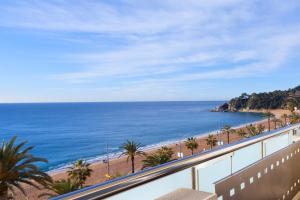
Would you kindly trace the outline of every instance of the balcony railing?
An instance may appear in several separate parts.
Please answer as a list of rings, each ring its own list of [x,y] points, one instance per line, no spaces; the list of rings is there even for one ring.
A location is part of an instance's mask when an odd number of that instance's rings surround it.
[[[237,195],[232,195],[232,188],[227,188],[223,186],[222,193],[218,193],[217,187],[221,180],[226,180],[252,165],[263,160],[267,159],[275,153],[293,145],[300,137],[300,124],[296,124],[265,133],[233,143],[215,148],[215,149],[177,160],[149,169],[130,175],[85,188],[77,191],[56,197],[51,200],[56,200],[60,199],[67,200],[74,199],[78,200],[87,199],[133,200],[140,199],[146,200],[155,199],[181,188],[184,188],[218,194],[218,199],[236,199]],[[226,189],[227,193],[223,193]]]

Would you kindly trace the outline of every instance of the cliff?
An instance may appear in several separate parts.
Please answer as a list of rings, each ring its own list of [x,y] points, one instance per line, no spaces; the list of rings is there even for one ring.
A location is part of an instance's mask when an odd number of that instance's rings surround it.
[[[300,86],[291,89],[285,90],[276,90],[271,92],[255,93],[250,94],[244,93],[239,96],[232,99],[228,102],[212,110],[214,111],[223,112],[231,111],[229,112],[234,112],[242,110],[259,110],[266,109],[264,110],[275,109],[287,109],[291,111],[295,111],[293,110],[300,107]]]

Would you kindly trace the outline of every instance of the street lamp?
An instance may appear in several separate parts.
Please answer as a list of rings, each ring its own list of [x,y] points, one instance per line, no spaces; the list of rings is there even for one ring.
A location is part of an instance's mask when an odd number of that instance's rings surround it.
[[[110,154],[109,150],[115,150],[119,148],[110,148],[109,149],[108,144],[106,144],[106,159],[103,159],[103,163],[106,164],[107,164],[107,174],[110,175],[110,163],[109,158],[110,160],[109,156],[109,152]]]

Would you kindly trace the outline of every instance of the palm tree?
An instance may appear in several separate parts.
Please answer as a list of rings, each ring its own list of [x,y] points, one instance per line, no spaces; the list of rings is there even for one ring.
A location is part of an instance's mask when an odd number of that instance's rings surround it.
[[[242,137],[247,137],[247,132],[243,129],[238,129],[237,132],[238,135]]]
[[[258,124],[260,125],[257,125],[257,130],[258,134],[260,134],[264,132],[265,128],[266,127],[262,124]]]
[[[157,150],[158,155],[159,154],[164,155],[169,158],[171,159],[174,153],[174,151],[172,150],[173,149],[166,146],[162,146],[161,148]]]
[[[8,142],[3,142],[0,148],[0,200],[9,199],[8,195],[9,191],[13,192],[13,189],[18,188],[25,196],[26,194],[24,188],[23,189],[24,184],[30,185],[36,188],[40,189],[40,186],[45,186],[51,182],[52,180],[50,176],[40,170],[38,166],[36,166],[36,162],[42,162],[47,163],[48,161],[46,159],[33,156],[30,152],[34,147],[32,146],[24,147],[28,142],[23,142],[17,145],[15,144],[16,136],[15,136]]]
[[[288,115],[286,114],[284,114],[280,117],[284,119],[285,125],[286,126],[287,125],[287,121]]]
[[[264,116],[268,118],[268,130],[270,133],[271,127],[271,117],[272,119],[275,115],[272,113],[268,111],[269,112],[264,113]]]
[[[121,148],[125,151],[120,155],[126,155],[127,157],[127,163],[129,158],[131,160],[131,164],[132,172],[133,174],[135,171],[135,156],[138,156],[145,155],[145,153],[139,149],[141,149],[141,144],[136,142],[127,140],[127,142],[123,144]]]
[[[230,141],[230,134],[234,132],[235,130],[231,128],[231,125],[224,125],[224,128],[223,126],[222,131],[226,133],[227,135],[227,142],[229,145]]]
[[[280,119],[274,118],[273,117],[272,121],[274,124],[274,128],[277,129],[277,123],[280,123],[282,121]]]
[[[69,167],[67,172],[69,176],[73,181],[79,185],[79,188],[82,188],[87,178],[91,175],[92,169],[89,168],[90,164],[83,160],[78,160],[70,167]]]
[[[213,136],[215,135],[210,135],[212,134],[208,135],[208,136],[206,140],[207,145],[211,146],[210,147],[210,149],[214,148],[212,147],[215,146],[217,141],[216,137]]]
[[[190,150],[191,150],[192,156],[194,152],[195,151],[193,150],[198,148],[198,144],[196,140],[196,138],[192,137],[188,138],[187,139],[185,142],[186,147]]]
[[[289,115],[289,120],[291,124],[294,124],[300,122],[300,115],[295,113],[291,113],[293,114]]]
[[[167,147],[162,147],[154,153],[145,157],[147,158],[143,160],[143,168],[152,167],[166,163],[171,161],[172,160],[172,156],[174,153],[172,149]]]
[[[64,194],[74,191],[78,189],[78,183],[75,183],[73,179],[68,178],[67,180],[63,179],[61,180],[55,181],[49,184],[46,188],[54,193],[47,192],[40,195],[38,196],[41,197],[46,196],[53,197]]]
[[[251,124],[248,126],[246,126],[246,129],[248,133],[248,137],[255,136],[258,134],[258,131],[256,127]]]

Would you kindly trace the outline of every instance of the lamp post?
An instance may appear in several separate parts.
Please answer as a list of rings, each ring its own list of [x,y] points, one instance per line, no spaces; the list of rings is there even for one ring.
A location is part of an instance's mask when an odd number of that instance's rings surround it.
[[[110,163],[109,152],[110,154],[109,150],[114,150],[118,148],[110,148],[109,149],[108,144],[106,144],[106,159],[102,160],[104,161],[102,162],[107,164],[107,174],[110,175]]]

